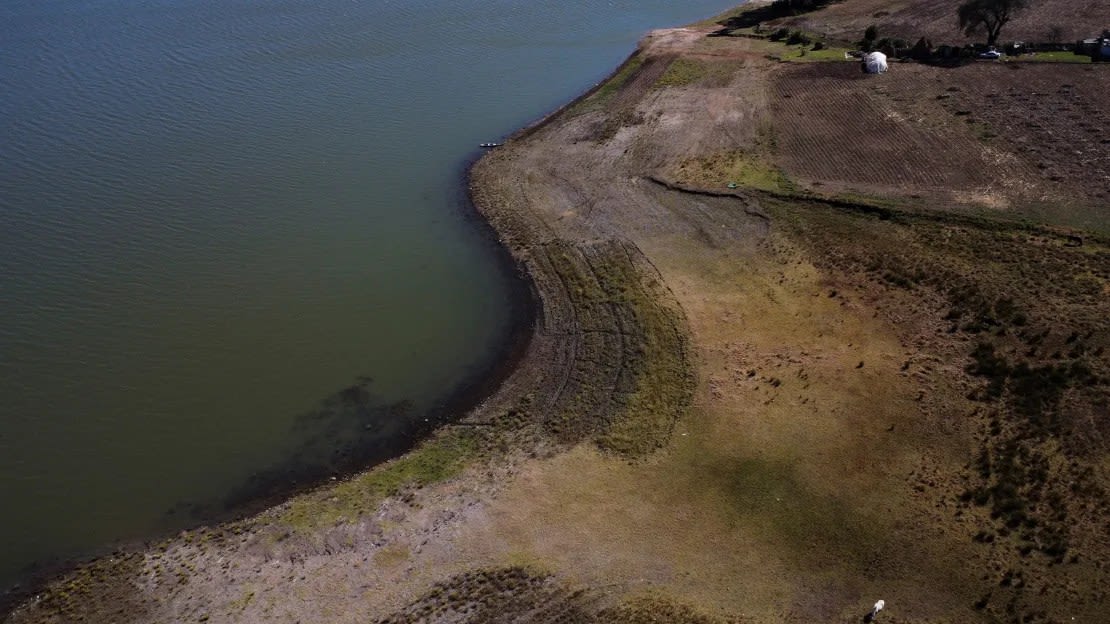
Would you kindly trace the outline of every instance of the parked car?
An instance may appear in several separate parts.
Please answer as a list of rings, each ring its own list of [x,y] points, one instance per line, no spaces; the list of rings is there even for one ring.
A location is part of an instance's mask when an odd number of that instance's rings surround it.
[[[980,59],[990,59],[995,60],[1000,59],[1002,55],[999,51],[993,50],[989,50],[980,53],[976,56]]]

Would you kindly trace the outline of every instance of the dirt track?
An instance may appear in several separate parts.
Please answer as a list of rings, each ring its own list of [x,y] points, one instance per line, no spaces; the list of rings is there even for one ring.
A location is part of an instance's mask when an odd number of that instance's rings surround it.
[[[1101,512],[1072,509],[1074,561],[1060,563],[1019,541],[1021,532],[965,499],[978,456],[1000,457],[981,434],[992,418],[1007,433],[1003,407],[975,398],[983,383],[968,368],[972,331],[955,328],[944,284],[983,286],[993,273],[963,247],[1006,254],[1033,244],[1052,249],[1014,269],[1044,294],[1045,310],[1030,307],[1021,327],[1036,325],[1036,314],[1077,330],[1084,356],[1109,340],[1105,298],[1049,291],[1039,270],[1084,261],[1092,289],[1109,280],[1107,246],[1094,237],[1073,249],[1064,234],[1018,229],[882,207],[882,213],[837,209],[810,195],[789,200],[790,182],[773,165],[796,137],[781,128],[790,69],[769,62],[761,42],[704,38],[709,28],[653,32],[628,70],[581,102],[491,153],[473,169],[473,199],[531,279],[543,308],[532,343],[517,372],[460,426],[450,427],[407,458],[302,497],[240,524],[188,533],[139,553],[99,562],[59,581],[10,621],[257,622],[476,621],[645,621],[856,622],[878,597],[886,600],[890,622],[985,622],[1014,617],[1050,622],[1058,606],[1091,623],[1107,608],[1104,538],[1081,530]],[[1063,396],[1077,421],[1100,423],[1090,398],[1069,387]],[[681,192],[652,180],[672,180],[683,162],[709,193]],[[750,177],[754,186],[730,189],[714,175]],[[1084,463],[1097,466],[1104,442],[1091,438]],[[1040,348],[1064,350],[1065,333],[1058,329]],[[969,296],[961,304],[970,318],[979,299]],[[709,157],[722,168],[692,172]],[[1014,438],[1033,453],[1042,441]],[[1088,364],[1105,373],[1100,350]],[[936,180],[916,180],[925,193]],[[935,284],[918,274],[936,270]]]

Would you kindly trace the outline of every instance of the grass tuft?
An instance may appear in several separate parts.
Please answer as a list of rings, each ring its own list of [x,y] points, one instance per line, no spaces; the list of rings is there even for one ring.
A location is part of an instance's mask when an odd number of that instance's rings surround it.
[[[459,474],[476,454],[479,447],[478,440],[470,432],[448,431],[433,438],[402,457],[336,485],[294,498],[279,519],[295,530],[303,531],[355,520],[359,515],[373,511],[385,498],[396,495],[408,488],[419,488],[449,479]]]
[[[625,84],[634,77],[643,64],[644,60],[642,56],[637,55],[630,58],[608,79],[591,95],[575,105],[567,112],[571,115],[580,114],[596,110],[602,109]]]
[[[719,153],[705,157],[689,159],[678,166],[675,177],[677,182],[684,185],[712,189],[727,188],[730,183],[740,187],[778,193],[793,193],[798,190],[795,184],[786,177],[781,170],[756,154],[738,150]]]

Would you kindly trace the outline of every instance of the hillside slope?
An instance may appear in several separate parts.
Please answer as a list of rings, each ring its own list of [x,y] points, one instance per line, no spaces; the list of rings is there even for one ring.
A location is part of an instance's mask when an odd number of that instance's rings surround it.
[[[962,0],[843,0],[817,12],[783,20],[781,24],[825,34],[833,38],[848,41],[858,40],[869,25],[876,24],[882,36],[899,37],[912,43],[920,37],[932,39],[934,43],[962,44],[966,42],[982,41],[983,37],[966,37],[959,28],[955,12]],[[1031,0],[1029,8],[1018,15],[1003,31],[1003,40],[1047,42],[1055,38],[1065,42],[1096,36],[1110,26],[1110,3],[1093,0]]]

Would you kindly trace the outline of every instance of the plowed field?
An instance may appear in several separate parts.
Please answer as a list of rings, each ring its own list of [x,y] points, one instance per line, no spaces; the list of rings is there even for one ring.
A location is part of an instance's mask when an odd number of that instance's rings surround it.
[[[852,62],[789,67],[778,73],[773,91],[778,163],[787,175],[817,190],[878,195],[921,196],[929,200],[1035,210],[1040,216],[1057,209],[1061,221],[1086,224],[1106,221],[1104,204],[1110,203],[1110,135],[1110,114],[1099,98],[1110,90],[1110,71],[1100,66],[979,63],[953,69],[898,63],[884,76],[864,76]]]
[[[956,90],[948,92],[951,97],[942,100],[945,109],[956,115],[964,114],[974,123],[980,123],[1006,147],[1037,170],[1039,179],[1047,186],[1066,186],[1067,194],[1079,194],[1093,205],[1110,204],[1110,110],[1107,106],[1106,95],[1110,90],[1110,68],[1028,64],[1014,65],[1011,71],[989,64],[977,64],[956,71],[940,72]]]
[[[933,99],[941,84],[927,67],[899,68],[879,78],[862,75],[855,63],[809,64],[784,71],[776,83],[774,113],[780,164],[789,175],[821,186],[834,185],[859,192],[909,194],[931,192],[986,190],[996,181],[986,151],[964,124],[953,121],[945,111],[933,103],[916,100]]]

